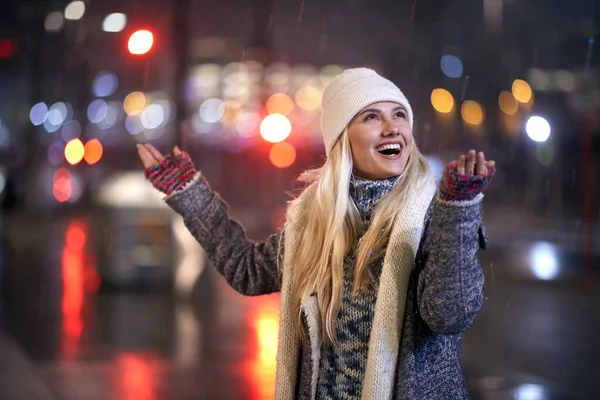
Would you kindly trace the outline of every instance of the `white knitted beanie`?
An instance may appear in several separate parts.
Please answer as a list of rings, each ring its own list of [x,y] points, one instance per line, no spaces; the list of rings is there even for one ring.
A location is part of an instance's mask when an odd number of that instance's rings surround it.
[[[322,116],[321,123],[326,151],[328,155],[345,128],[358,112],[365,107],[378,102],[395,102],[406,108],[409,124],[412,130],[413,122],[413,112],[407,99],[397,86],[389,80],[381,76],[371,69],[367,68],[355,68],[346,70],[334,78],[324,90],[322,101]]]

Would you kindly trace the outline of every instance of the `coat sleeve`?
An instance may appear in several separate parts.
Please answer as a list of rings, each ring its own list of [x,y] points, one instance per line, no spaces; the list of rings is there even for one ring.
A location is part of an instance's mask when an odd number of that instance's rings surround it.
[[[484,274],[477,257],[479,250],[487,248],[487,240],[482,223],[482,205],[483,195],[479,194],[473,201],[443,201],[436,196],[431,205],[426,220],[421,246],[422,268],[418,276],[418,303],[419,313],[430,329],[439,334],[458,334],[467,330],[472,324],[483,303]]]
[[[205,179],[198,174],[185,189],[175,192],[165,199],[166,203],[176,212],[182,215],[185,225],[191,233],[204,249],[208,258],[216,267],[232,288],[242,294],[252,296],[273,293],[281,290],[281,281],[278,267],[283,258],[283,231],[279,230],[264,242],[253,242],[248,239],[241,224],[229,217],[227,205],[216,193],[212,191]]]

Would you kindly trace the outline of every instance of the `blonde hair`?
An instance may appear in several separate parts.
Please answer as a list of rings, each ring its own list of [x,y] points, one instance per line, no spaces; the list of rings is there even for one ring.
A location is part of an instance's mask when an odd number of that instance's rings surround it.
[[[302,321],[300,304],[302,295],[316,293],[321,317],[322,343],[337,344],[336,323],[343,296],[343,270],[344,260],[353,245],[362,233],[362,225],[358,211],[349,193],[350,182],[352,178],[353,162],[347,128],[332,149],[324,165],[320,168],[306,171],[298,180],[308,183],[307,187],[288,209],[288,216],[300,207],[305,211],[303,221],[295,221],[300,238],[293,261],[294,275],[292,285],[292,293],[298,317],[296,323],[297,331],[304,340],[307,336]],[[426,160],[413,142],[406,167],[401,180],[391,192],[377,203],[370,226],[358,244],[352,295],[376,286],[368,264],[374,259],[382,255],[385,250],[399,210],[409,201],[414,193],[432,177]]]

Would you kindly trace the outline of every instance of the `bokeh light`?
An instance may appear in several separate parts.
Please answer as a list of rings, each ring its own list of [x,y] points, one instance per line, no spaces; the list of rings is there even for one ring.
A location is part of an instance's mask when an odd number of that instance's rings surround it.
[[[48,14],[45,19],[44,26],[47,32],[59,32],[63,28],[64,24],[64,18],[62,12],[56,11]]]
[[[543,142],[547,141],[551,133],[551,129],[550,125],[547,120],[540,116],[533,116],[529,118],[526,124],[526,132],[530,139],[537,142]]]
[[[115,74],[107,72],[101,72],[96,75],[93,84],[93,92],[96,97],[105,97],[110,96],[115,93],[118,87],[118,79]]]
[[[71,174],[68,169],[63,167],[58,169],[55,173],[53,177],[53,194],[56,200],[62,203],[68,201],[71,196],[72,192],[72,178]]]
[[[544,280],[551,280],[557,277],[559,271],[558,256],[554,245],[546,242],[539,242],[532,246],[530,253],[530,263],[533,274],[538,278]]]
[[[147,100],[145,94],[141,92],[137,91],[128,94],[124,100],[123,106],[124,110],[127,115],[135,115],[141,113],[145,109]]]
[[[130,37],[128,43],[128,48],[130,53],[136,55],[142,55],[148,53],[152,47],[154,42],[154,37],[151,31],[145,30],[140,30],[133,33]]]
[[[103,21],[102,27],[103,31],[108,32],[121,32],[125,27],[127,23],[127,18],[125,14],[119,13],[114,13],[107,15]]]
[[[313,110],[317,109],[321,106],[322,98],[322,94],[320,90],[315,87],[311,86],[303,86],[296,92],[295,99],[299,107],[305,110]]]
[[[84,146],[80,139],[72,139],[65,147],[65,153],[64,151],[66,161],[71,165],[75,165],[79,163],[83,159],[84,155]]]
[[[296,150],[294,146],[289,143],[285,142],[277,143],[271,148],[269,154],[269,158],[271,162],[275,167],[280,168],[286,168],[290,166],[295,162],[296,158]]]
[[[56,166],[62,163],[64,159],[64,147],[65,147],[64,143],[58,141],[53,143],[49,146],[47,156],[48,156],[48,160],[51,164]]]
[[[283,115],[279,114],[270,114],[264,118],[260,125],[260,132],[262,137],[267,141],[272,143],[276,143],[284,141],[290,134],[292,129],[291,123],[288,118]]]
[[[132,135],[136,135],[144,131],[144,127],[142,124],[141,119],[141,115],[139,114],[133,114],[135,115],[130,115],[126,118],[125,123],[126,130]]]
[[[222,99],[214,98],[209,98],[202,103],[199,110],[199,115],[202,121],[209,123],[215,123],[219,121],[223,116],[225,111],[223,107],[221,107],[223,103]]]
[[[235,125],[241,113],[242,106],[240,102],[233,100],[227,100],[221,104],[219,113],[222,112],[221,122],[226,125],[230,126]]]
[[[474,125],[481,125],[484,120],[484,111],[481,105],[475,101],[470,100],[466,100],[462,105],[461,110],[461,114],[464,121],[469,124]]]
[[[236,129],[239,135],[245,137],[251,137],[256,136],[261,120],[260,116],[257,112],[253,111],[243,111],[240,115],[237,121],[236,125]]]
[[[98,139],[92,139],[86,143],[84,147],[84,158],[86,162],[90,165],[96,164],[102,157],[103,153],[103,147],[101,143]]]
[[[52,105],[48,113],[47,120],[50,124],[59,127],[67,120],[68,114],[68,110],[66,104],[61,102],[59,102]]]
[[[160,105],[156,104],[149,104],[143,111],[141,115],[141,120],[142,126],[146,129],[155,129],[162,125],[165,121],[165,114],[164,110]]]
[[[453,55],[444,55],[441,59],[440,65],[442,70],[445,75],[451,78],[458,78],[462,76],[463,72],[463,65],[460,59]]]
[[[80,138],[82,130],[80,123],[76,120],[71,120],[62,127],[61,132],[61,136],[66,143],[73,139]]]
[[[532,98],[532,90],[529,84],[525,81],[520,79],[516,79],[513,83],[512,88],[512,93],[515,99],[521,103],[529,103]]]
[[[68,20],[78,20],[82,18],[85,12],[85,5],[83,1],[73,1],[65,8],[64,17]]]
[[[36,104],[31,108],[30,115],[30,120],[34,126],[38,126],[43,124],[46,121],[49,109],[45,103],[41,102]]]
[[[292,111],[293,107],[293,102],[289,96],[283,93],[275,93],[269,97],[266,103],[266,109],[269,114],[278,114],[287,115]]]
[[[498,101],[500,109],[507,115],[514,115],[518,110],[519,106],[512,93],[505,91],[500,93]]]
[[[450,92],[444,89],[438,88],[432,91],[431,98],[431,103],[435,110],[442,113],[449,113],[453,110],[454,106],[454,99]]]
[[[109,129],[114,126],[117,122],[121,120],[123,116],[122,105],[120,102],[107,102],[107,108],[105,117],[97,124],[100,129],[104,130]]]
[[[93,123],[97,123],[101,122],[105,117],[106,119],[108,109],[107,105],[105,101],[101,99],[98,99],[91,102],[87,109],[88,120]]]

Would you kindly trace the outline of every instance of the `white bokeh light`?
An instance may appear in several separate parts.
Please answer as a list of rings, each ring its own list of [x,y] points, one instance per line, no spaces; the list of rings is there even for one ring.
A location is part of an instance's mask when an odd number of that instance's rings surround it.
[[[164,123],[165,119],[165,114],[164,110],[160,105],[156,104],[151,104],[142,111],[141,118],[141,123],[145,129],[156,129]]]
[[[41,125],[46,121],[48,114],[49,109],[45,103],[41,102],[36,104],[31,108],[30,115],[30,120],[33,125],[37,126]]]
[[[532,246],[530,253],[530,263],[533,274],[538,278],[544,280],[551,280],[556,278],[559,272],[558,258],[555,247],[552,244],[544,242],[539,242]]]
[[[107,72],[101,72],[96,75],[93,84],[93,92],[96,97],[105,97],[110,96],[114,94],[118,87],[118,79],[115,74]]]
[[[56,11],[50,13],[46,16],[44,24],[46,31],[51,32],[56,32],[60,31],[63,27],[64,23],[64,17],[61,11]]]
[[[88,120],[93,123],[98,123],[105,119],[107,115],[108,109],[107,105],[105,101],[101,99],[93,100],[88,107],[87,112]]]
[[[112,13],[105,17],[102,26],[103,31],[108,32],[121,32],[125,27],[127,23],[127,18],[125,14],[119,13]]]
[[[82,18],[85,12],[85,3],[82,1],[72,1],[66,8],[64,14],[65,19],[70,20],[78,20]]]
[[[547,120],[542,117],[538,116],[533,116],[529,118],[526,124],[526,132],[530,139],[537,142],[543,142],[547,141],[550,135],[551,131],[550,125]]]
[[[213,98],[209,98],[202,103],[199,110],[199,114],[202,121],[209,123],[215,123],[219,121],[222,117],[224,113],[224,109],[220,106],[224,103],[221,99]]]

